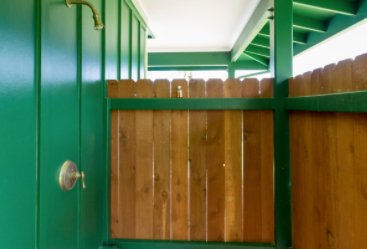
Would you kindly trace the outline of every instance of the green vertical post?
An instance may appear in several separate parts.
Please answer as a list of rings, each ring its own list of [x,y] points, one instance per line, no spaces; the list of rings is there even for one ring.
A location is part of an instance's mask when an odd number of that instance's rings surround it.
[[[274,9],[268,11],[274,11],[274,19],[270,19],[271,55],[271,61],[270,61],[272,76],[274,79],[274,96],[275,100],[274,121],[274,135],[275,193],[275,241],[278,249],[284,249],[292,247],[291,202],[290,169],[290,145],[289,122],[289,112],[284,109],[284,98],[288,97],[288,79],[292,77],[293,73],[293,0],[274,0]]]
[[[235,78],[236,64],[236,62],[230,62],[228,65],[228,70],[227,68],[228,74],[228,78]]]

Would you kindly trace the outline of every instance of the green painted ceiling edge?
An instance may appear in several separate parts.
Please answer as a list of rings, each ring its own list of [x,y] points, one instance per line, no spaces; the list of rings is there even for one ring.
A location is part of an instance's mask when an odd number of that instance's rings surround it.
[[[155,37],[151,30],[148,26],[144,19],[135,5],[132,1],[133,0],[123,0],[129,7],[132,11],[133,13],[142,25],[145,30],[147,30],[148,33],[148,37],[154,39]]]

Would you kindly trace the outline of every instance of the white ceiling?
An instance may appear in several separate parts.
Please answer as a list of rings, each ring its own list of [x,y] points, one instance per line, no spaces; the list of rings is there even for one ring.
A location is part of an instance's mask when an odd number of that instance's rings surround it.
[[[140,4],[145,16],[148,25],[156,38],[148,40],[148,52],[176,52],[219,51],[230,51],[252,14],[260,0],[135,0],[134,2]]]

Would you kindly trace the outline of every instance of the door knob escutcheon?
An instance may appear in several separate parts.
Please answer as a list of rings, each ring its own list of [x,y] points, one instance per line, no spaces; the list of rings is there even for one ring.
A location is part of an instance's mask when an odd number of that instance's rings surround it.
[[[66,161],[65,161],[61,168],[59,179],[60,188],[64,191],[66,191],[70,190],[74,187],[77,180],[81,178],[82,178],[82,188],[85,188],[84,177],[84,172],[79,173],[77,169],[77,165],[73,162],[69,160],[68,160]]]

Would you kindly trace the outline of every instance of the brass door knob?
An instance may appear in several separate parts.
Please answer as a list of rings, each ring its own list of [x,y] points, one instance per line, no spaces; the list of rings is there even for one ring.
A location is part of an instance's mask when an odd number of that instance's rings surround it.
[[[82,186],[83,190],[85,187],[84,176],[84,172],[79,173],[77,169],[77,165],[73,162],[69,160],[67,160],[63,165],[60,172],[59,181],[60,186],[63,191],[67,191],[72,189],[75,185],[77,180],[81,178],[82,178]]]

